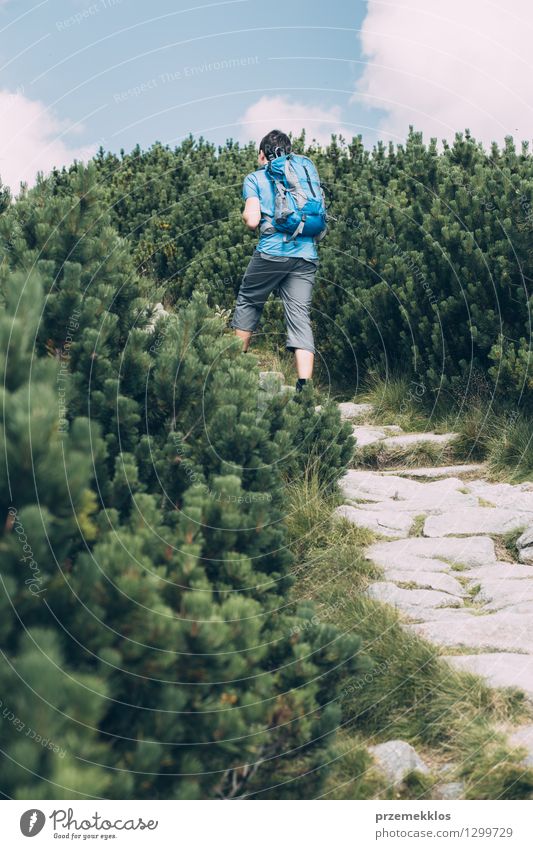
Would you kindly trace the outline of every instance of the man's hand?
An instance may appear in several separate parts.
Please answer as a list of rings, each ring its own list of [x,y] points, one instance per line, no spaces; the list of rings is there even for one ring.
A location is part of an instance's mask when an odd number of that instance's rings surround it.
[[[242,216],[247,227],[251,230],[255,230],[259,224],[261,219],[261,215],[260,202],[258,197],[249,197],[246,201]]]

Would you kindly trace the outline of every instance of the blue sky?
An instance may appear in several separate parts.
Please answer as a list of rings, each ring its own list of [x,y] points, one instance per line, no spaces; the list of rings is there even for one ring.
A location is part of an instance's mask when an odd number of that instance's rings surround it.
[[[308,135],[323,141],[336,131],[349,136],[361,133],[367,147],[380,138],[402,141],[411,122],[428,135],[449,136],[468,125],[487,141],[514,131],[529,132],[531,94],[529,53],[533,16],[526,0],[510,0],[505,15],[483,0],[449,0],[445,6],[436,0],[335,0],[311,0],[280,3],[240,0],[206,3],[201,0],[156,0],[152,4],[135,0],[0,0],[0,174],[7,183],[75,157],[88,154],[100,144],[110,150],[150,145],[155,139],[174,145],[190,132],[221,143],[227,138],[255,139],[276,124],[294,131],[305,125]],[[493,55],[504,58],[506,71],[499,69]]]

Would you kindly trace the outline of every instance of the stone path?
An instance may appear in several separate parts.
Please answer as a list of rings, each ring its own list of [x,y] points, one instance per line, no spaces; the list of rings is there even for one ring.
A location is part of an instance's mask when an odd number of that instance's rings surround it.
[[[345,502],[336,512],[354,524],[372,530],[384,538],[367,549],[366,555],[383,569],[383,580],[373,583],[367,590],[369,596],[397,607],[405,619],[405,627],[443,648],[443,657],[454,667],[480,676],[492,687],[519,687],[533,703],[533,483],[513,485],[485,481],[481,464],[457,464],[450,466],[367,471],[358,469],[349,471],[340,483]],[[450,443],[455,434],[403,434],[399,428],[359,424],[356,418],[369,412],[350,409],[359,405],[343,405],[342,417],[355,419],[354,432],[360,446],[375,443],[406,445],[432,441]],[[533,764],[533,725],[515,733],[516,745],[525,745]],[[505,545],[504,535],[524,531],[516,542],[516,551]]]

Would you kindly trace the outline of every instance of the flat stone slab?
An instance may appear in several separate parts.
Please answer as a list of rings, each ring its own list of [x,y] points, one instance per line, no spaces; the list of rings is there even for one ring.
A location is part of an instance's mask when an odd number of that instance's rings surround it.
[[[407,626],[407,627],[433,643],[445,646],[466,647],[499,651],[533,653],[533,619],[530,613],[516,613],[505,610],[485,615],[477,615],[461,610],[440,610],[438,618],[433,616],[431,621]]]
[[[490,483],[483,480],[468,481],[465,485],[467,489],[478,497],[495,505],[495,506],[521,512],[530,511],[533,513],[533,493],[529,488],[524,490],[523,485],[513,485],[505,483]]]
[[[343,505],[335,509],[334,514],[344,518],[353,524],[362,527],[372,530],[385,536],[396,537],[407,537],[412,526],[412,517],[406,514],[390,511],[373,512],[368,510],[359,509],[348,505]]]
[[[391,569],[398,573],[423,574],[431,573],[438,574],[447,574],[450,568],[449,564],[437,558],[424,558],[411,555],[407,556],[400,556],[392,558],[388,552],[381,553],[378,549],[371,559],[384,570],[387,576],[388,576]],[[369,556],[369,549],[367,549],[367,556]]]
[[[355,425],[352,429],[353,436],[356,437],[357,447],[362,447],[384,441],[390,436],[390,433],[396,433],[402,430],[397,426],[383,426],[361,425]]]
[[[460,564],[470,567],[478,567],[497,562],[494,543],[489,537],[473,537],[467,539],[453,538],[429,538],[417,537],[385,543],[377,543],[369,547],[366,555],[380,566],[385,567],[389,565],[398,568],[412,568],[413,558],[424,558],[423,570],[435,571],[434,566],[428,566],[427,561],[441,561],[440,571],[449,568],[450,564]]]
[[[498,610],[526,603],[533,604],[533,580],[494,579],[481,582],[480,590],[476,595],[474,600],[478,603],[482,603],[487,610]]]
[[[458,437],[453,433],[437,434],[429,432],[423,433],[407,433],[395,436],[389,437],[384,440],[384,444],[388,447],[410,447],[416,444],[424,443],[428,443],[444,445],[448,444]]]
[[[462,534],[503,534],[517,530],[524,526],[533,515],[502,508],[474,507],[466,511],[455,509],[444,512],[440,515],[429,515],[424,524],[424,535],[428,537],[441,537]]]
[[[484,467],[482,463],[476,464],[460,464],[443,466],[410,468],[391,471],[385,471],[381,473],[384,475],[396,475],[401,477],[414,478],[437,478],[454,476],[481,471]]]
[[[349,420],[363,417],[372,413],[374,408],[372,404],[367,403],[340,402],[338,406],[342,420]]]
[[[523,579],[529,579],[533,578],[533,568],[527,565],[502,561],[498,561],[486,566],[474,568],[464,573],[464,577],[475,583],[478,582],[482,584],[486,581],[500,580],[504,581],[511,582]]]
[[[419,570],[406,570],[385,567],[385,573],[387,580],[397,583],[412,583],[417,585],[417,588],[424,589],[431,589],[446,593],[453,597],[460,598],[466,594],[466,591],[459,581],[447,573],[439,571],[423,571],[423,566],[426,561],[420,558],[420,564],[422,568]],[[436,561],[440,563],[443,561]]]
[[[518,729],[511,734],[508,739],[512,746],[523,748],[527,750],[527,754],[522,762],[529,767],[533,767],[533,725],[529,724]]]
[[[461,606],[454,605],[452,598],[449,606],[445,607],[423,608],[419,606],[410,606],[402,607],[400,614],[409,620],[407,626],[414,624],[424,624],[432,622],[442,622],[444,617],[449,618],[451,614],[460,614],[466,609]],[[436,653],[439,654],[439,649],[434,647]]]
[[[400,497],[405,500],[421,492],[423,484],[398,477],[384,476],[378,473],[368,471],[350,470],[340,479],[340,486],[343,493],[347,498],[371,500],[378,502],[388,498]]]
[[[400,498],[396,499],[389,499],[388,503],[391,508],[399,510],[406,509],[414,511],[419,515],[431,515],[435,514],[439,515],[449,510],[467,511],[476,507],[477,503],[475,496],[467,495],[458,491],[455,487],[448,485],[448,479],[427,483],[425,491],[419,492],[413,497],[404,500]]]
[[[454,603],[454,598],[447,593],[432,590],[420,589],[407,589],[399,588],[395,583],[383,581],[374,583],[367,588],[366,594],[374,599],[394,606],[402,609],[406,608],[410,609],[414,607],[424,609],[447,606]]]
[[[485,679],[487,684],[492,687],[516,687],[525,692],[529,698],[533,701],[533,656],[515,653],[501,652],[470,655],[448,656],[444,658],[456,669],[473,673]]]
[[[353,501],[362,500],[376,502],[376,509],[407,510],[423,513],[447,510],[454,508],[463,510],[478,506],[476,495],[468,495],[461,491],[463,483],[460,479],[451,477],[440,480],[424,483],[393,475],[383,475],[376,472],[351,470],[344,475],[340,482],[341,490],[346,498]]]
[[[424,774],[429,774],[429,768],[411,745],[405,741],[399,740],[395,740],[368,747],[369,751],[373,756],[378,766],[392,785],[399,785],[409,773],[415,770]]]
[[[511,606],[502,609],[503,611],[526,615],[530,617],[530,621],[533,622],[533,601],[524,600],[516,602]]]

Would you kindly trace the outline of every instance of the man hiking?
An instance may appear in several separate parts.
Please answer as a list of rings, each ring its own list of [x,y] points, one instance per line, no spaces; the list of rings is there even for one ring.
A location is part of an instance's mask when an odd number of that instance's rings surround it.
[[[287,331],[286,348],[294,352],[297,375],[296,391],[300,391],[313,374],[315,346],[310,321],[310,310],[313,286],[318,265],[317,241],[324,235],[326,227],[326,213],[323,193],[316,168],[309,158],[291,153],[291,142],[287,135],[278,130],[272,130],[260,142],[258,159],[259,169],[247,175],[243,185],[244,212],[243,219],[249,229],[254,230],[260,225],[259,242],[242,280],[231,325],[237,336],[243,340],[243,351],[247,352],[252,334],[259,322],[265,302],[271,293],[277,289],[282,299]]]

